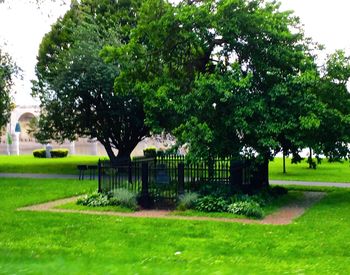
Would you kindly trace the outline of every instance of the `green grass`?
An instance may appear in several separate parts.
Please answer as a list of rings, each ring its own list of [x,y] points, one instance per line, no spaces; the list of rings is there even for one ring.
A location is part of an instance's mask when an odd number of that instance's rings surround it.
[[[19,207],[89,192],[96,188],[96,183],[88,181],[55,180],[0,179],[0,274],[186,274],[316,274],[348,274],[350,270],[350,242],[349,238],[350,216],[350,190],[330,189],[329,195],[291,225],[281,226],[195,221],[150,219],[102,216],[67,213],[21,212],[15,210]]]
[[[0,173],[30,173],[53,174],[78,174],[77,166],[78,164],[95,165],[97,164],[99,157],[95,156],[69,156],[66,158],[57,158],[47,159],[35,158],[31,155],[11,156],[6,156],[0,155]]]
[[[283,174],[283,165],[282,158],[275,158],[274,162],[270,162],[269,169],[269,173],[270,179],[275,180],[288,180],[305,181],[328,182],[350,182],[350,166],[348,161],[344,161],[343,163],[331,163],[324,161],[319,165],[317,165],[317,169],[309,169],[308,164],[304,161],[298,164],[291,164],[291,159],[289,158],[286,159],[286,174]]]
[[[93,211],[110,212],[110,211],[117,212],[123,212],[125,213],[130,212],[134,212],[134,211],[128,208],[123,207],[119,206],[105,206],[93,207],[89,206],[77,205],[76,202],[73,202],[69,203],[55,207],[55,208],[60,209],[67,209],[84,211],[89,210],[89,211]]]
[[[35,158],[31,155],[25,155],[23,156],[0,156],[0,173],[32,173],[55,174],[77,174],[78,172],[76,166],[79,164],[95,165],[100,157],[94,156],[68,156],[67,158],[59,159],[41,159]],[[309,181],[332,182],[350,182],[350,167],[349,162],[339,163],[328,163],[327,161],[323,161],[321,165],[318,165],[316,170],[310,169],[305,161],[299,164],[291,164],[290,159],[286,160],[287,168],[287,174],[282,173],[282,158],[277,158],[272,162],[270,162],[269,170],[270,174],[270,179],[275,180],[286,180]]]

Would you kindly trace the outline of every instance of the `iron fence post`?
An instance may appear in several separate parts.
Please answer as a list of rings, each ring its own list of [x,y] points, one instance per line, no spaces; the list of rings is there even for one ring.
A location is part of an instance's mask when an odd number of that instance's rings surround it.
[[[230,175],[229,177],[231,193],[233,193],[238,190],[241,189],[243,182],[243,168],[241,163],[233,161],[230,161]]]
[[[142,187],[141,192],[140,205],[144,208],[150,208],[151,204],[151,202],[149,194],[149,184],[148,179],[149,169],[148,162],[143,162],[142,165],[142,173],[141,177],[142,181]]]
[[[101,161],[99,158],[98,165],[98,192],[101,193],[102,193],[102,184],[101,182],[102,178],[101,171],[102,173],[101,165]]]
[[[184,183],[184,164],[185,163],[181,162],[179,163],[178,164],[178,191],[179,195],[183,195],[184,193],[184,188],[185,190]]]

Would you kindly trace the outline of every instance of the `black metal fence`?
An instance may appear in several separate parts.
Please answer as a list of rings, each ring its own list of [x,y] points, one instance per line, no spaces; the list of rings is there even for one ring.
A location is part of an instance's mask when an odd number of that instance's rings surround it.
[[[99,161],[98,169],[99,181],[99,192],[109,192],[119,188],[124,188],[141,194],[144,206],[151,197],[153,201],[159,199],[176,200],[178,196],[186,192],[194,191],[198,191],[207,186],[215,187],[226,190],[233,193],[234,191],[251,185],[251,168],[249,162],[235,161],[229,158],[217,158],[210,161],[198,161],[195,163],[188,163],[183,156],[170,155],[161,157],[154,158],[133,160],[131,162],[118,165],[114,165],[109,162]]]

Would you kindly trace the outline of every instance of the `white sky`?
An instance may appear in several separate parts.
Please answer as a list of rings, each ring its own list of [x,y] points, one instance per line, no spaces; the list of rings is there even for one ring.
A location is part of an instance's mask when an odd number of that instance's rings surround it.
[[[38,48],[44,34],[50,30],[50,25],[55,21],[58,16],[63,15],[68,6],[62,6],[61,1],[55,2],[48,0],[44,0],[39,10],[36,5],[29,3],[29,0],[6,0],[11,3],[11,9],[9,9],[7,4],[0,4],[0,45],[13,57],[16,62],[23,70],[23,81],[17,81],[15,98],[16,104],[32,104],[35,102],[30,96],[30,80],[34,78],[34,70]],[[332,52],[336,49],[345,49],[350,54],[350,18],[349,14],[350,8],[350,1],[346,0],[282,0],[282,10],[294,10],[296,14],[300,17],[305,29],[306,35],[312,37],[313,40],[325,45],[328,52]]]

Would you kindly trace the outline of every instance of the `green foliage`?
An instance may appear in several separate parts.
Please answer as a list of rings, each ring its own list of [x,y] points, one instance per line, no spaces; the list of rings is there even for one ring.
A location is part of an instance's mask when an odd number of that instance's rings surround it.
[[[239,201],[233,203],[228,206],[227,211],[234,214],[243,215],[249,217],[257,218],[261,218],[265,215],[261,207],[257,202],[253,201]]]
[[[50,151],[52,159],[53,158],[64,158],[68,156],[69,149],[53,149]],[[36,158],[46,158],[46,150],[44,149],[38,149],[33,151],[33,156]]]
[[[255,0],[251,1],[234,1],[228,0],[196,2],[184,1],[177,5],[172,5],[165,1],[144,1],[138,12],[138,20],[127,44],[106,46],[102,53],[105,59],[118,61],[120,65],[120,73],[115,80],[115,89],[121,92],[127,92],[138,82],[138,89],[133,90],[138,96],[143,98],[146,123],[156,131],[166,129],[174,133],[180,143],[189,145],[191,158],[209,158],[214,155],[234,155],[238,157],[241,153],[251,157],[252,152],[258,152],[262,158],[268,159],[283,148],[287,152],[297,153],[305,144],[307,133],[322,130],[322,115],[325,110],[324,105],[313,92],[319,78],[317,67],[311,54],[313,45],[305,38],[298,19],[290,12],[282,12],[277,2]]]
[[[33,151],[33,156],[36,158],[46,158],[46,150],[44,149],[38,149]]]
[[[270,187],[269,192],[270,194],[275,197],[286,195],[288,193],[288,189],[284,187],[280,186],[275,186],[271,188]]]
[[[241,194],[237,194],[231,197],[231,201],[232,203],[241,202],[249,202],[258,204],[260,206],[266,206],[271,200],[270,196],[264,193],[258,193],[260,194],[253,195]]]
[[[186,210],[195,208],[199,196],[197,193],[191,192],[189,192],[179,197],[179,201],[178,204],[177,209],[181,211],[185,211]]]
[[[80,205],[95,207],[106,206],[110,204],[109,199],[108,201],[108,196],[100,193],[94,192],[96,193],[88,194],[90,195],[85,195],[77,200],[77,204]]]
[[[137,195],[135,193],[123,188],[121,188],[113,190],[111,194],[109,194],[109,205],[113,205],[120,206],[134,210],[138,209],[137,208],[137,199],[136,201]]]
[[[14,83],[14,77],[19,75],[20,70],[16,65],[12,59],[10,55],[9,55],[0,48],[0,136],[2,128],[9,120],[11,111],[14,107],[11,96],[11,89]]]
[[[53,158],[64,158],[68,156],[69,150],[67,149],[54,149],[50,151],[52,159]]]
[[[217,197],[210,195],[202,197],[198,199],[197,198],[195,209],[199,211],[208,212],[224,212],[227,210],[228,204],[227,200],[226,200],[222,197]]]
[[[154,147],[147,147],[149,148],[145,148],[143,151],[144,157],[149,158],[155,158],[157,155],[157,149]]]
[[[73,140],[80,136],[85,136],[99,140],[104,147],[111,161],[130,159],[130,154],[141,139],[148,135],[149,131],[144,122],[145,118],[142,99],[135,96],[133,92],[134,86],[125,92],[117,91],[114,86],[115,78],[121,74],[118,61],[105,62],[100,55],[101,49],[106,45],[112,45],[118,46],[128,41],[130,33],[135,24],[135,13],[140,5],[140,1],[124,1],[118,2],[106,0],[84,0],[71,6],[70,10],[51,27],[51,31],[43,38],[40,46],[36,71],[37,81],[33,82],[33,95],[39,98],[41,105],[46,111],[42,113],[38,122],[38,130],[35,135],[38,139],[52,139],[58,141]],[[115,156],[114,149],[118,149],[118,156]]]
[[[108,194],[104,194],[96,192],[91,194],[85,195],[77,200],[77,204],[79,205],[95,207],[110,206],[120,206],[129,209],[134,210],[138,209],[137,208],[136,194],[126,189],[119,188],[121,189],[116,189],[112,192]]]

